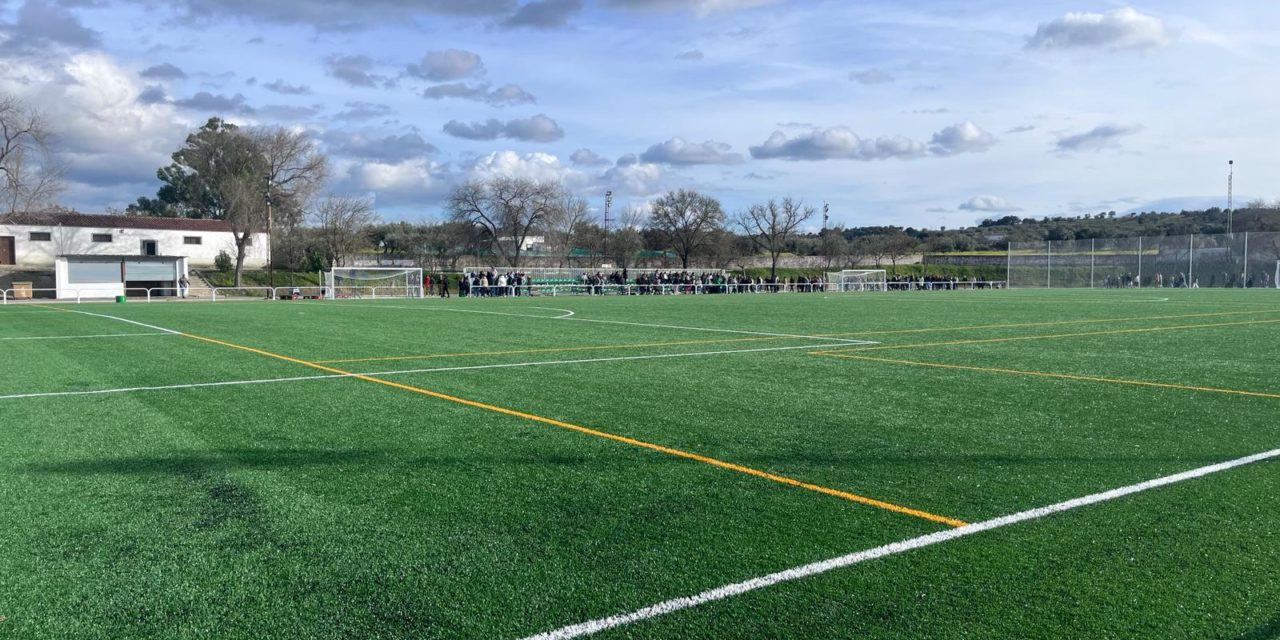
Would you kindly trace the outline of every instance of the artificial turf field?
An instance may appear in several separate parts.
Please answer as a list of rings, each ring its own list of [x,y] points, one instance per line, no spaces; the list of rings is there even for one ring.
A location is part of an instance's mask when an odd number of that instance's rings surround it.
[[[1231,468],[1204,467],[1280,451],[1280,291],[1207,289],[742,295],[0,306],[0,638],[512,638],[600,629],[597,638],[1280,638],[1280,457],[1254,458]],[[1193,470],[1201,476],[1052,513],[1028,511]],[[807,564],[814,574],[752,589],[705,592]],[[640,610],[634,617],[586,627],[571,626]],[[845,566],[812,565],[843,556]],[[847,555],[879,548],[868,560]]]

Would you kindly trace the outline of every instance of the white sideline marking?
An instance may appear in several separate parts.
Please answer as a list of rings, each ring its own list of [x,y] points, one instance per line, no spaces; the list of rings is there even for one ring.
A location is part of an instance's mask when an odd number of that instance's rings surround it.
[[[565,320],[656,328],[727,333],[775,337],[814,339],[843,343],[849,345],[862,345],[881,344],[878,342],[854,339],[809,335],[780,333],[701,327],[695,327],[610,320],[581,318],[573,316],[573,311],[558,309],[550,310],[565,311],[570,315],[558,316],[548,316],[452,308],[418,307],[408,307],[391,305],[347,304],[343,306],[360,306],[417,311],[446,311],[555,320]],[[525,307],[530,308],[550,309],[543,307]]]
[[[1268,451],[1054,504],[905,540],[801,566],[708,590],[692,596],[675,598],[629,612],[571,625],[527,637],[522,640],[566,640],[596,633],[608,629],[656,617],[711,602],[725,599],[770,586],[819,574],[861,563],[1040,518],[1066,511],[1197,478],[1245,465],[1280,457],[1280,448]]]
[[[355,372],[347,374],[328,374],[282,378],[275,378],[139,387],[73,391],[42,392],[0,395],[0,400],[112,394],[145,391],[175,390],[227,386],[233,386],[347,378],[359,376],[375,377],[426,373],[573,364],[595,363],[619,361],[674,358],[824,348],[846,346],[838,344],[811,345],[683,353],[608,357],[602,358],[494,364],[428,368],[377,372]]]
[[[10,337],[0,338],[0,341],[27,340],[41,340],[74,339],[108,338],[121,337],[149,336],[160,335],[171,335],[170,333],[154,332],[146,333],[103,334],[95,335],[52,336],[32,336]]]
[[[181,332],[174,330],[148,324],[115,316],[71,309],[61,309],[66,312],[103,318],[110,319],[135,325],[165,333],[177,335],[181,335]]]

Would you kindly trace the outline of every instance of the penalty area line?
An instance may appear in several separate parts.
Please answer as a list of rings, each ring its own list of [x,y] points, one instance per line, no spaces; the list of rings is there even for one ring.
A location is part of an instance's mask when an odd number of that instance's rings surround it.
[[[1229,470],[1237,467],[1280,458],[1280,448],[1268,451],[1057,503],[896,542],[710,589],[694,595],[667,600],[629,612],[571,625],[526,637],[521,640],[567,640],[654,618],[701,605],[733,597],[781,583],[796,580],[942,543],[1092,505]]]

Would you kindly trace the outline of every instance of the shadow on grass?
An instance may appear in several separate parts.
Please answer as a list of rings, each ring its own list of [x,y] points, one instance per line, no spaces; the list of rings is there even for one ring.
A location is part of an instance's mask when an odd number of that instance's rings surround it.
[[[1234,640],[1275,640],[1280,637],[1280,614],[1277,615],[1262,625],[1235,637]]]
[[[321,449],[258,449],[236,448],[197,453],[154,456],[134,456],[88,459],[51,463],[29,464],[23,469],[31,472],[79,475],[115,474],[120,475],[173,474],[184,476],[203,476],[212,471],[259,470],[282,469],[317,466],[332,466],[362,464],[384,457],[384,451],[360,449],[329,450]]]

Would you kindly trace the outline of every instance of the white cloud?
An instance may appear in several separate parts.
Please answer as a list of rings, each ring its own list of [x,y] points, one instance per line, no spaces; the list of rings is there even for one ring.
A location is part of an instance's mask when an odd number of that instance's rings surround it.
[[[474,140],[494,140],[501,138],[539,142],[551,142],[563,138],[564,132],[555,121],[543,114],[538,114],[530,118],[510,120],[504,123],[496,119],[490,119],[485,122],[467,123],[451,120],[442,127],[446,134],[460,138]]]
[[[847,127],[833,127],[825,129],[818,129],[790,138],[781,131],[775,131],[763,144],[749,148],[751,155],[757,159],[818,160],[839,159],[849,159],[866,161],[896,158],[905,159],[925,156],[927,150],[924,144],[901,137],[882,137],[874,139],[863,139]]]
[[[873,85],[891,83],[895,81],[894,77],[888,73],[878,69],[870,69],[859,72],[852,72],[849,77],[853,80],[865,85]]]
[[[995,144],[995,137],[972,122],[968,121],[949,126],[933,135],[930,145],[930,151],[937,155],[952,155],[962,153],[976,153],[985,151]]]
[[[626,163],[620,161],[617,165],[609,169],[599,178],[598,182],[602,187],[610,189],[620,194],[639,197],[654,196],[666,190],[666,177],[660,165],[630,161]],[[633,155],[628,160],[634,159]]]
[[[459,82],[434,85],[423,90],[420,94],[423,98],[432,99],[456,98],[487,103],[492,106],[506,106],[536,102],[536,98],[515,84],[508,84],[491,89],[489,84],[470,85]]]
[[[980,195],[971,198],[965,202],[958,205],[958,209],[965,211],[988,212],[1014,212],[1023,211],[1023,209],[1013,205],[1003,198],[998,196]]]
[[[521,155],[515,151],[504,150],[490,153],[478,158],[470,167],[466,173],[466,178],[481,180],[502,176],[520,177],[540,181],[560,181],[570,188],[576,188],[585,184],[588,178],[580,172],[562,165],[558,157],[551,154],[534,152]]]
[[[773,3],[778,0],[606,0],[604,4],[621,8],[634,9],[663,10],[689,10],[700,17],[719,12],[730,12]]]
[[[1143,128],[1139,125],[1125,125],[1107,124],[1098,126],[1088,131],[1059,138],[1056,144],[1056,149],[1062,152],[1083,151],[1099,151],[1104,149],[1117,147],[1119,138],[1137,133]]]
[[[1035,34],[1028,38],[1026,48],[1043,50],[1062,49],[1099,48],[1113,50],[1136,49],[1147,49],[1165,45],[1168,41],[1163,21],[1156,17],[1140,13],[1129,6],[1104,13],[1076,12],[1068,13],[1061,18],[1039,25]]]
[[[702,143],[690,143],[679,137],[674,137],[665,142],[653,145],[640,155],[640,159],[646,162],[677,165],[722,164],[734,164],[743,162],[743,155],[731,151],[731,145],[710,140]]]
[[[523,27],[539,29],[553,29],[565,26],[571,16],[582,10],[583,6],[583,0],[533,0],[522,5],[510,16],[501,22],[501,26],[508,28],[518,28]]]
[[[603,166],[611,164],[609,160],[605,159],[589,149],[583,148],[574,151],[570,158],[573,165],[586,166]]]
[[[934,134],[928,145],[902,136],[882,136],[874,139],[861,137],[847,127],[815,128],[791,137],[778,129],[763,144],[749,147],[752,157],[758,159],[814,160],[846,159],[864,161],[919,158],[929,156],[947,156],[962,153],[973,153],[986,151],[995,143],[994,137],[972,122],[965,122],[949,126]]]
[[[146,105],[137,98],[147,88],[143,80],[103,53],[82,53],[65,58],[50,56],[38,59],[10,59],[0,66],[0,93],[16,96],[45,115],[55,134],[55,147],[70,163],[68,204],[97,212],[109,204],[121,206],[141,195],[152,195],[155,171],[165,165],[195,123],[182,116],[171,104],[160,102]]]
[[[455,49],[444,50],[427,52],[420,63],[407,65],[406,70],[408,74],[412,76],[437,82],[444,82],[484,74],[484,65],[479,55],[470,51]]]

